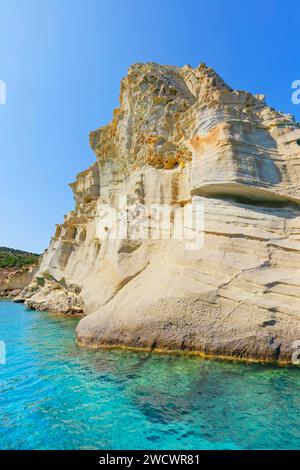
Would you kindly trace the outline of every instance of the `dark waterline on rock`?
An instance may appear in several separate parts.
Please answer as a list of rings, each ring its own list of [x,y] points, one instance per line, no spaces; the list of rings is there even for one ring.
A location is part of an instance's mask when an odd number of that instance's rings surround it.
[[[207,360],[194,357],[160,355],[126,351],[87,351],[78,348],[74,341],[74,331],[79,319],[66,318],[42,312],[26,311],[23,305],[0,301],[0,340],[5,341],[7,350],[7,363],[0,366],[0,449],[9,449],[295,449],[300,447],[300,370],[296,368],[254,364],[230,363]]]

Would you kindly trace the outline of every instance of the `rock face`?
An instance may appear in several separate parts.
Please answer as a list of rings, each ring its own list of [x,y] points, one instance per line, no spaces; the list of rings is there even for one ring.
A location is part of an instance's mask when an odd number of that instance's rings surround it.
[[[163,66],[150,63],[133,65],[121,84],[120,107],[116,109],[111,123],[91,133],[90,144],[97,157],[97,162],[79,176],[71,186],[74,192],[76,207],[57,228],[34,281],[23,293],[27,306],[73,313],[83,312],[87,315],[80,321],[77,330],[77,342],[84,347],[127,346],[155,349],[182,349],[198,351],[208,354],[291,362],[293,342],[300,339],[300,128],[291,115],[285,115],[267,106],[263,96],[230,89],[214,71],[203,64],[196,68]],[[141,226],[140,212],[144,210],[147,237],[115,237],[114,224],[103,224],[104,207],[114,207],[120,215],[120,196],[134,211],[130,223],[127,210],[125,225]],[[176,235],[177,218],[189,206],[193,214],[201,213],[203,225],[188,227],[193,236],[201,235],[201,244],[195,249],[188,248],[186,238]],[[151,208],[154,204],[169,208],[171,235],[161,226],[155,236],[153,228],[156,215]]]
[[[28,265],[17,269],[15,268],[0,268],[0,297],[9,297],[9,298],[17,296],[25,288],[30,284],[38,270],[38,267],[35,265]]]

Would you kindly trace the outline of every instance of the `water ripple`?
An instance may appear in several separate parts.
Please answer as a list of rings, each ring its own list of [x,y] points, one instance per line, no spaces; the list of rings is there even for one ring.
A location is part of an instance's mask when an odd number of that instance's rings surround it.
[[[0,365],[0,449],[231,449],[299,449],[300,439],[300,380],[299,369],[286,367],[279,368],[249,364],[237,364],[213,361],[204,361],[195,357],[179,357],[122,351],[86,351],[77,348],[74,341],[74,331],[78,320],[51,315],[44,312],[26,311],[23,305],[0,301],[0,338],[6,342],[7,352],[7,365]]]

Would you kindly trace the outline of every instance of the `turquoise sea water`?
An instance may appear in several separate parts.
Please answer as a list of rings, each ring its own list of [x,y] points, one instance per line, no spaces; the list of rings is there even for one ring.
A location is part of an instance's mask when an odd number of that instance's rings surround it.
[[[194,357],[173,356],[119,351],[87,351],[78,349],[74,342],[74,330],[78,320],[56,316],[43,312],[26,311],[23,305],[1,301],[0,306],[0,340],[5,341],[7,350],[6,365],[0,365],[0,449],[294,449],[300,447],[300,369],[204,360]]]

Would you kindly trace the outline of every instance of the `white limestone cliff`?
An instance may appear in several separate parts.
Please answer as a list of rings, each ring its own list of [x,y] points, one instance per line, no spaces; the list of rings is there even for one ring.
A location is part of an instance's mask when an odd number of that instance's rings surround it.
[[[123,346],[157,349],[201,351],[206,354],[291,362],[293,342],[300,339],[300,127],[291,116],[275,111],[266,104],[263,96],[230,89],[212,69],[202,64],[198,68],[165,66],[149,63],[133,65],[121,84],[120,107],[116,109],[111,123],[91,133],[90,144],[97,157],[96,163],[79,175],[72,185],[76,206],[57,229],[34,280],[22,295],[28,307],[86,314],[77,327],[77,343],[84,347]],[[204,244],[199,250],[188,250],[184,239],[112,239],[109,227],[106,237],[98,234],[104,203],[117,208],[120,195],[126,197],[130,204],[150,208],[151,204],[164,204],[170,207],[173,214],[191,204],[196,211],[198,207],[204,210]]]

